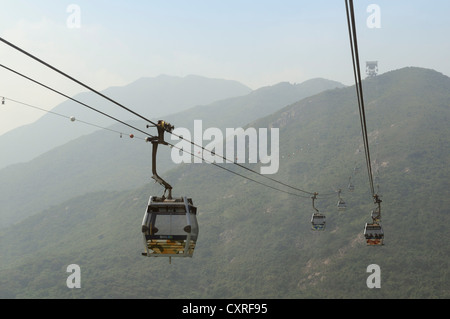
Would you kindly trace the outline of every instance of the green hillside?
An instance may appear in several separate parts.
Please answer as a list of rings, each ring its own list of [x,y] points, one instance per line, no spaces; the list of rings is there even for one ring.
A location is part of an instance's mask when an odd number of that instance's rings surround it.
[[[382,218],[386,244],[382,247],[367,247],[362,234],[365,223],[370,221],[370,212],[373,208],[364,159],[355,87],[330,90],[304,99],[250,124],[253,128],[278,127],[280,131],[280,170],[272,177],[303,189],[320,192],[316,207],[327,216],[327,231],[319,233],[310,231],[310,219],[313,211],[310,197],[299,198],[267,188],[207,164],[184,164],[164,174],[165,179],[174,186],[174,196],[190,196],[198,208],[199,238],[193,259],[168,259],[140,257],[143,246],[140,230],[141,222],[149,194],[158,195],[162,192],[157,183],[122,192],[97,192],[77,197],[50,208],[0,232],[0,298],[187,298],[385,298],[450,298],[450,286],[448,262],[449,248],[449,154],[450,78],[432,70],[416,68],[403,68],[364,81],[364,89],[369,140],[377,191],[382,197]],[[80,264],[82,289],[68,289],[66,267],[71,264]],[[381,289],[369,289],[366,284],[367,267],[375,263],[381,267]],[[342,187],[342,196],[348,204],[347,211],[337,211],[337,195],[324,196]],[[280,186],[227,163],[227,167],[276,187]],[[356,190],[351,194],[346,188],[350,175]],[[258,164],[251,164],[251,168],[258,169]]]

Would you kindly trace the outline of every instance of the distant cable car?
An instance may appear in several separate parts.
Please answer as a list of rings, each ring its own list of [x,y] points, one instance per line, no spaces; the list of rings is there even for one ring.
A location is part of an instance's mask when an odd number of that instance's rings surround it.
[[[366,240],[367,245],[373,246],[378,245],[383,245],[384,235],[383,229],[379,223],[366,223],[365,226],[364,232],[364,236]]]
[[[372,223],[366,223],[364,230],[364,236],[366,240],[367,245],[372,246],[378,246],[384,244],[384,233],[382,227],[380,223],[381,219],[381,201],[376,193],[374,196],[375,202],[377,205],[376,209],[372,210],[371,215],[372,219]]]
[[[351,181],[351,176],[349,179],[348,190],[351,192],[355,191],[354,190],[354,186]]]
[[[347,206],[345,202],[346,201],[340,200],[339,200],[337,204],[338,210],[341,211],[346,210]]]
[[[198,227],[196,215],[197,209],[190,198],[165,199],[151,196],[149,200],[148,206],[142,222],[142,230],[145,248],[144,256],[153,257],[192,257],[195,248],[198,235]]]
[[[340,197],[341,189],[338,190],[338,195],[339,199],[337,205],[339,211],[341,211],[346,210],[347,206],[344,200]]]
[[[326,217],[325,215],[320,213],[318,209],[314,205],[316,197],[319,194],[315,193],[314,192],[314,196],[310,198],[312,198],[312,204],[313,208],[315,211],[312,216],[311,218],[312,230],[317,231],[321,231],[325,230],[326,222]]]
[[[156,126],[158,130],[158,136],[145,139],[152,144],[152,165],[153,179],[166,188],[162,197],[150,196],[146,211],[143,218],[141,230],[143,235],[145,251],[141,255],[149,257],[169,257],[169,262],[171,262],[171,257],[192,257],[196,244],[199,230],[197,220],[197,208],[194,206],[191,198],[184,197],[172,199],[172,186],[160,177],[156,171],[156,157],[158,145],[161,144],[167,145],[168,143],[164,141],[164,131],[171,132],[174,127],[164,121],[160,120]],[[164,197],[168,191],[168,198]]]
[[[74,116],[71,116],[70,119],[70,121],[74,122],[76,119]]]

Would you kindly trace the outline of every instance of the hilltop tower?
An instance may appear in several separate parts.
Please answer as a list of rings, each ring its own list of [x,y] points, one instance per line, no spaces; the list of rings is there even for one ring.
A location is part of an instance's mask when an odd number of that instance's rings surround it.
[[[378,73],[378,61],[366,61],[366,75],[369,77],[373,77],[377,75]]]

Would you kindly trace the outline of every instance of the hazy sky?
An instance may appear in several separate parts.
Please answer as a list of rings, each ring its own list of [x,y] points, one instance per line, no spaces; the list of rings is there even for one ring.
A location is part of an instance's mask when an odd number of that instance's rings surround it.
[[[141,77],[153,77],[163,74],[178,76],[193,74],[209,77],[236,80],[254,89],[284,81],[299,83],[312,78],[321,77],[342,82],[348,85],[354,84],[344,0],[128,0],[57,0],[1,0],[0,23],[0,36],[99,90],[112,86],[128,84]],[[366,60],[378,60],[380,73],[408,66],[431,68],[450,76],[450,18],[450,0],[355,0],[355,10],[361,63],[364,70]],[[85,90],[0,42],[0,63],[24,73],[72,96]],[[48,109],[62,102],[63,98],[0,68],[0,95]],[[12,128],[34,120],[44,113],[8,103],[0,106],[0,134]],[[380,11],[367,11],[373,3]]]

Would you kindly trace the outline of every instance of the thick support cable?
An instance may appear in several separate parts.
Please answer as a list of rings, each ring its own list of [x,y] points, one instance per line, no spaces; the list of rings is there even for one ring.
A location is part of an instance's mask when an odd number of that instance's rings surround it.
[[[154,125],[157,125],[150,120],[119,103],[98,91],[69,75],[55,67],[26,51],[6,40],[0,37],[0,41],[15,49],[47,67],[69,79],[89,90],[104,98],[113,103],[124,109],[140,118]]]
[[[361,74],[359,62],[358,44],[357,42],[356,27],[354,11],[353,0],[345,0],[346,7],[348,28],[352,55],[353,68],[354,72],[355,82],[355,86],[357,93],[358,103],[363,140],[365,152],[367,170],[368,172],[369,183],[372,196],[376,196],[375,195],[372,172],[369,146],[368,139],[367,128],[364,105],[364,100],[362,86]]]

